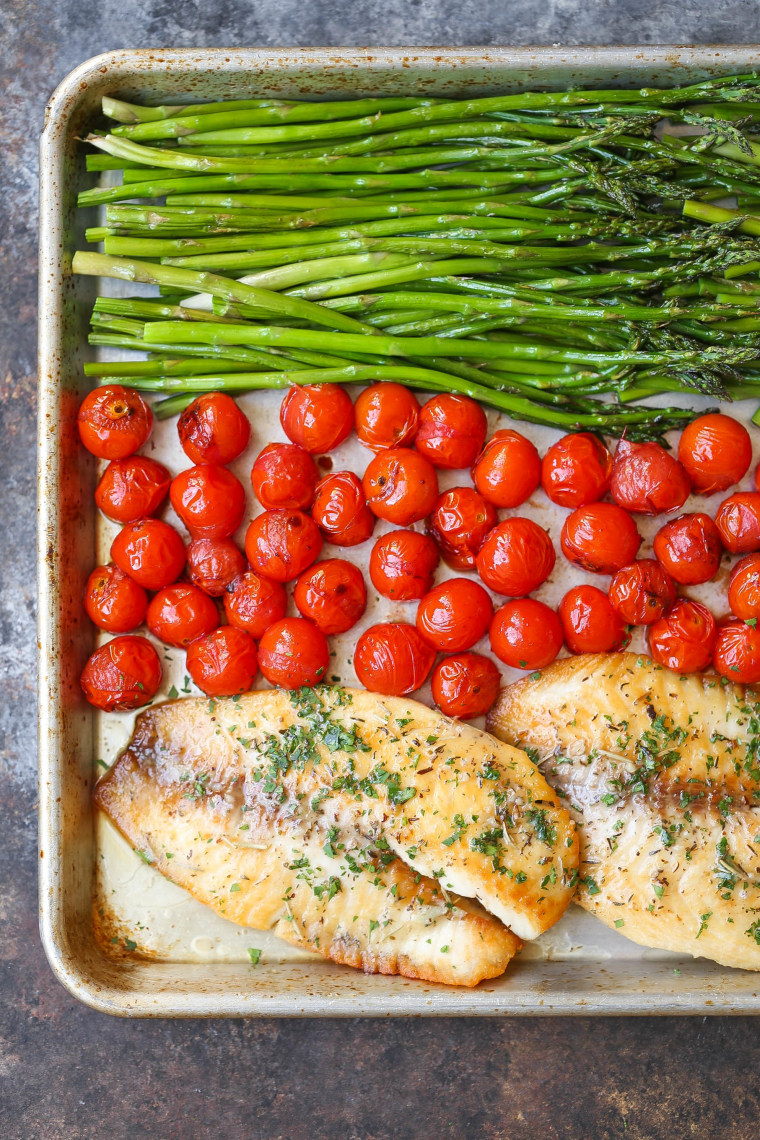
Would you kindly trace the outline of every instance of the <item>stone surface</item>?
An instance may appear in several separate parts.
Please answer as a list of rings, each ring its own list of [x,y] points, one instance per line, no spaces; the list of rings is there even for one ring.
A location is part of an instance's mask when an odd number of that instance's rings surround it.
[[[34,646],[34,527],[36,154],[45,101],[59,80],[79,62],[99,52],[121,47],[257,44],[375,44],[749,42],[760,38],[760,13],[756,1],[665,0],[654,8],[641,0],[485,0],[467,7],[458,0],[145,0],[5,0],[0,7],[0,268],[0,422],[2,490],[0,497],[0,757],[3,839],[0,849],[0,1135],[7,1140],[235,1137],[297,1140],[453,1137],[556,1138],[756,1137],[759,1111],[760,1023],[752,1019],[353,1021],[197,1021],[123,1022],[92,1013],[69,996],[52,977],[39,944],[36,916]]]

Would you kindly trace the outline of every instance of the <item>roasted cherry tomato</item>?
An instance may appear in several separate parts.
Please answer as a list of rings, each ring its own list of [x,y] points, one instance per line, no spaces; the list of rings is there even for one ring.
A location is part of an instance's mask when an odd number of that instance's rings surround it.
[[[86,585],[84,601],[86,611],[90,619],[99,627],[112,633],[127,633],[139,626],[145,619],[148,603],[146,591],[115,564],[96,567],[90,575]]]
[[[499,692],[501,676],[498,669],[490,659],[480,654],[467,652],[445,658],[435,666],[431,679],[431,689],[434,702],[445,716],[472,719],[486,714],[492,706]]]
[[[609,601],[625,623],[632,625],[648,625],[660,619],[671,607],[675,599],[675,589],[672,581],[659,562],[653,559],[641,559],[621,568],[612,579],[609,590]]]
[[[311,454],[325,454],[348,438],[353,428],[354,412],[351,400],[343,388],[334,384],[293,386],[283,398],[280,410],[280,421],[285,433],[291,441],[298,444]]]
[[[472,470],[473,482],[483,498],[500,508],[514,508],[526,501],[538,487],[541,475],[541,461],[537,450],[531,441],[521,434],[510,429],[504,429],[496,432],[487,443],[477,459]]]
[[[494,507],[478,491],[468,487],[456,487],[442,493],[428,521],[429,531],[446,562],[456,569],[474,569],[476,556],[490,530],[496,525],[497,515]]]
[[[197,397],[181,414],[178,421],[178,430],[181,446],[194,464],[227,464],[243,453],[250,439],[250,425],[247,418],[231,397],[223,393],[209,393]]]
[[[242,485],[235,475],[224,467],[209,463],[183,470],[171,482],[170,497],[173,508],[193,537],[224,538],[231,536],[241,523],[245,509],[245,493]]]
[[[123,523],[132,522],[155,514],[168,494],[172,476],[163,465],[147,457],[137,455],[111,461],[105,471],[95,491],[95,503],[108,518]]]
[[[126,458],[134,453],[147,441],[152,428],[153,416],[150,408],[136,390],[118,385],[109,385],[94,390],[84,398],[78,412],[78,428],[81,442],[96,457],[110,460]]]
[[[688,497],[690,490],[690,480],[684,466],[660,445],[654,442],[636,443],[622,440],[618,443],[613,462],[610,483],[610,491],[615,503],[631,512],[653,515],[670,512],[681,507]]]
[[[342,547],[351,547],[366,541],[372,534],[377,518],[368,507],[361,481],[352,471],[339,471],[326,476],[317,484],[312,512],[312,516],[330,543]]]
[[[750,625],[738,618],[729,618],[718,624],[713,659],[713,664],[718,673],[729,680],[738,683],[756,685],[760,680],[760,632],[754,623]]]
[[[294,601],[301,614],[312,622],[326,635],[341,633],[353,627],[365,611],[367,598],[363,576],[358,567],[342,559],[328,559],[315,564],[303,573],[297,580],[294,591]]]
[[[218,539],[200,538],[194,540],[188,545],[186,553],[187,563],[187,575],[191,582],[209,595],[215,597],[221,597],[229,585],[245,571],[247,563],[238,546],[230,538]]]
[[[287,609],[287,596],[282,583],[261,576],[254,571],[246,571],[233,581],[224,594],[224,606],[228,622],[235,627],[243,629],[256,639],[260,639],[267,628],[285,617]]]
[[[87,700],[96,707],[108,711],[125,711],[141,707],[152,700],[160,686],[162,674],[161,664],[155,648],[146,638],[139,636],[119,636],[97,649],[89,658],[81,675],[80,682]]]
[[[455,469],[470,467],[479,453],[484,443],[487,427],[486,415],[480,405],[467,396],[452,394],[442,394],[431,397],[421,408],[415,442],[415,448],[437,467]]]
[[[369,571],[371,581],[380,594],[395,601],[419,600],[431,589],[434,575],[439,559],[438,551],[435,544],[429,536],[408,530],[400,530],[385,534],[375,542],[370,556]]]
[[[715,522],[724,546],[732,553],[744,554],[760,551],[760,492],[737,492],[721,502],[716,515]]]
[[[288,689],[296,689],[306,686],[311,686],[324,681],[329,661],[329,647],[324,634],[311,622],[303,618],[285,618],[270,626],[262,636],[259,647],[259,662],[262,674],[273,685]]]
[[[216,605],[208,595],[192,584],[177,583],[160,590],[151,600],[147,613],[147,622],[150,632],[161,641],[172,646],[183,648],[198,637],[210,632],[219,625],[219,617]]]
[[[383,623],[368,628],[358,640],[354,655],[354,668],[360,682],[367,690],[393,696],[402,696],[418,689],[423,685],[434,663],[436,652],[421,636],[414,626],[404,623]]]
[[[185,549],[181,537],[173,527],[159,519],[143,519],[134,523],[126,524],[114,538],[111,548],[111,556],[116,565],[147,590],[156,591],[173,582],[179,577],[185,564]]]
[[[209,696],[232,696],[251,690],[257,674],[257,651],[253,638],[244,630],[227,625],[215,629],[191,642],[187,649],[186,660],[187,670],[196,686]]]
[[[710,414],[697,418],[685,428],[679,441],[678,458],[690,477],[695,492],[706,495],[725,490],[741,480],[749,468],[752,458],[752,446],[748,430],[740,423],[731,417],[721,414]]]
[[[700,603],[679,597],[669,613],[649,627],[649,640],[651,656],[657,663],[677,672],[688,673],[700,671],[708,666],[712,660],[716,637],[716,623],[710,611]]]
[[[565,520],[561,534],[561,549],[568,560],[591,572],[606,574],[613,574],[623,566],[634,560],[642,540],[634,521],[627,512],[615,504],[603,503],[593,503],[576,509]]]
[[[613,652],[623,648],[630,643],[630,636],[626,630],[624,621],[611,604],[607,595],[596,587],[584,584],[570,589],[561,600],[558,612],[564,635],[564,641],[573,654]]]
[[[412,449],[394,448],[379,452],[370,462],[363,477],[363,486],[369,507],[379,517],[396,525],[405,526],[422,519],[434,509],[439,494],[437,476],[434,467],[425,456]]]
[[[311,455],[296,443],[273,443],[264,448],[255,460],[251,474],[251,478],[254,494],[265,509],[283,508],[288,509],[308,509],[311,505],[319,476],[319,472]]]
[[[256,572],[279,582],[287,582],[297,577],[318,558],[322,545],[322,537],[316,524],[311,517],[300,511],[279,509],[262,513],[249,524],[245,539],[245,550],[249,563]]]
[[[399,384],[391,382],[378,382],[363,390],[359,395],[354,406],[356,434],[363,444],[375,451],[390,448],[409,446],[413,442],[418,426],[420,405],[410,390]]]
[[[445,652],[460,652],[471,648],[487,631],[494,611],[490,596],[478,583],[466,578],[453,578],[445,581],[434,587],[421,601],[417,611],[416,627],[425,640],[436,649]]]
[[[548,449],[543,459],[541,469],[541,480],[543,488],[550,500],[559,505],[573,509],[599,500],[609,488],[613,460],[611,454],[601,441],[593,434],[584,432],[564,436]]]
[[[548,578],[555,564],[555,553],[549,534],[534,521],[522,517],[512,517],[502,521],[489,533],[478,554],[476,561],[479,574],[485,584],[495,592],[512,597],[519,597],[529,594]]]
[[[556,613],[542,602],[531,598],[519,598],[506,603],[494,614],[489,633],[492,650],[506,665],[525,670],[533,670],[542,668],[554,660],[562,647],[563,639],[562,623]]]
[[[655,535],[653,544],[655,556],[673,580],[684,585],[702,584],[713,578],[718,571],[723,550],[720,532],[711,518],[704,513],[684,514],[665,524]]]
[[[760,617],[760,554],[751,554],[740,559],[732,569],[729,583],[728,596],[729,605],[734,615],[743,620],[751,619]]]

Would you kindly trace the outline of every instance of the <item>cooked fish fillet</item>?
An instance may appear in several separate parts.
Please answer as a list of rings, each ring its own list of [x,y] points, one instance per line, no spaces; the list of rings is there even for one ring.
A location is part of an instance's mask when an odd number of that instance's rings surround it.
[[[680,676],[631,653],[573,657],[556,662],[535,679],[525,679],[504,690],[489,717],[489,729],[502,739],[529,750],[580,824],[581,856],[577,902],[637,943],[709,958],[725,965],[760,970],[760,707],[757,691],[707,676]]]
[[[535,936],[557,919],[569,903],[577,870],[577,840],[570,816],[525,754],[412,701],[328,687],[291,694],[275,689],[226,700],[186,699],[151,708],[140,716],[130,745],[95,790],[96,801],[137,849],[148,855],[165,875],[234,921],[275,932],[297,944],[362,968],[469,985],[502,972],[525,936]]]

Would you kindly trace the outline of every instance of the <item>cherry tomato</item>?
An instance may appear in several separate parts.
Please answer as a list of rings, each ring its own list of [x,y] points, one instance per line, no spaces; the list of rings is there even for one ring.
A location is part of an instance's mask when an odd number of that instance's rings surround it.
[[[181,414],[178,421],[178,432],[182,448],[194,464],[213,464],[226,465],[243,453],[250,439],[250,425],[248,419],[229,395],[222,393],[209,393],[197,397]]]
[[[474,569],[476,556],[490,530],[496,525],[497,515],[493,505],[484,499],[478,491],[468,487],[457,487],[444,492],[440,497],[428,521],[429,530],[447,564],[458,569]]]
[[[620,506],[632,512],[653,515],[670,512],[681,507],[690,493],[690,479],[685,469],[676,459],[657,443],[633,443],[622,439],[616,449],[611,472],[610,489],[613,500]]]
[[[224,467],[208,463],[189,468],[179,473],[172,481],[170,491],[170,500],[175,511],[193,537],[226,538],[233,534],[241,523],[245,509],[245,493],[242,485],[235,475]]]
[[[199,637],[190,643],[187,649],[186,660],[187,670],[196,686],[209,696],[230,696],[249,691],[254,683],[257,672],[257,652],[253,638],[242,629],[223,625]]]
[[[249,562],[255,571],[278,582],[286,582],[296,578],[317,559],[322,547],[322,537],[316,524],[311,517],[301,511],[277,509],[260,514],[249,525],[245,539],[245,550]]]
[[[660,619],[671,607],[675,599],[675,589],[672,581],[659,562],[653,559],[641,559],[620,569],[613,578],[609,590],[609,600],[624,622],[630,625],[648,625]]]
[[[541,461],[537,450],[531,441],[516,431],[507,429],[497,431],[486,444],[476,461],[472,471],[473,482],[483,498],[500,508],[513,508],[519,506],[532,495],[539,485],[541,473]]]
[[[714,667],[720,675],[734,682],[754,685],[760,682],[760,632],[755,625],[749,625],[744,621],[737,618],[730,618],[723,621],[718,625],[713,659]]]
[[[462,653],[444,658],[434,669],[431,679],[431,689],[434,702],[445,716],[472,719],[486,714],[492,706],[498,694],[501,677],[498,669],[491,659],[476,653]]]
[[[85,447],[96,457],[110,460],[126,458],[138,450],[147,440],[151,432],[153,420],[151,409],[136,390],[118,385],[108,385],[91,391],[84,399],[79,409],[77,422],[80,438]]]
[[[455,394],[441,394],[430,398],[421,408],[415,442],[416,449],[438,468],[457,469],[470,467],[483,447],[487,428],[487,418],[481,406],[469,397]]]
[[[574,654],[611,652],[620,650],[630,643],[630,638],[623,620],[613,607],[607,595],[595,586],[583,584],[573,588],[566,593],[560,603],[558,612],[567,646]]]
[[[760,492],[737,492],[727,498],[719,505],[715,521],[724,546],[732,553],[744,554],[760,551]]]
[[[123,523],[131,522],[156,514],[169,490],[171,475],[163,465],[147,457],[137,455],[123,459],[111,460],[95,490],[95,503],[108,518]]]
[[[556,613],[542,602],[531,598],[519,598],[506,603],[494,614],[489,633],[492,650],[503,662],[512,667],[527,670],[541,669],[555,659],[563,644],[563,632],[560,620]]]
[[[224,595],[224,607],[229,624],[242,629],[258,640],[269,627],[284,618],[287,610],[287,595],[282,583],[261,576],[253,571],[246,571],[233,581]]]
[[[711,518],[704,513],[684,514],[665,524],[654,537],[654,554],[672,579],[681,584],[692,585],[704,583],[713,578],[718,571],[723,550],[720,532]]]
[[[366,608],[367,595],[362,572],[354,565],[342,559],[329,559],[315,564],[303,573],[297,580],[294,591],[294,601],[302,616],[312,621],[323,634],[328,635],[345,632],[357,623]]]
[[[146,638],[139,636],[119,636],[97,649],[88,659],[80,678],[81,686],[88,701],[96,707],[108,711],[125,711],[141,707],[152,700],[160,686],[162,674],[161,664],[155,648]]]
[[[325,454],[347,439],[353,429],[354,413],[352,402],[343,388],[334,384],[293,386],[281,401],[280,422],[285,433],[291,441],[298,444],[311,454]]]
[[[549,448],[543,459],[541,469],[541,480],[544,491],[552,502],[565,507],[574,508],[598,501],[609,488],[613,460],[609,451],[597,437],[590,433],[583,432],[564,436]]]
[[[740,559],[732,569],[729,582],[728,597],[729,605],[734,615],[743,620],[760,617],[760,554],[751,554]]]
[[[439,494],[437,476],[434,467],[425,456],[412,449],[395,448],[382,451],[370,461],[363,478],[363,486],[369,507],[379,517],[396,525],[405,526],[422,519],[434,509]]]
[[[270,684],[289,689],[311,686],[324,681],[329,661],[329,647],[324,634],[311,622],[303,618],[285,618],[270,626],[262,636],[259,648],[260,669]]]
[[[319,475],[315,462],[309,453],[297,444],[287,443],[273,443],[264,448],[255,460],[251,474],[251,478],[254,494],[265,509],[281,508],[290,509],[308,509],[312,502]]]
[[[219,625],[219,617],[216,605],[211,598],[197,587],[186,583],[177,583],[160,590],[151,600],[147,613],[147,622],[149,630],[156,638],[172,646],[183,648],[198,637],[210,632]]]
[[[124,526],[114,538],[111,548],[111,556],[116,565],[147,590],[155,591],[177,580],[183,569],[185,562],[185,549],[181,537],[173,527],[159,519],[144,519]]]
[[[416,624],[418,631],[429,644],[443,652],[460,652],[471,648],[487,632],[493,613],[493,606],[489,595],[478,583],[466,578],[455,578],[444,581],[432,589],[421,601],[417,611]]]
[[[434,663],[436,652],[421,636],[414,626],[404,623],[383,623],[368,628],[358,640],[354,655],[354,668],[360,682],[367,690],[393,696],[402,696],[418,689],[423,685]]]
[[[429,536],[412,531],[401,530],[385,534],[375,542],[370,556],[369,571],[371,581],[380,594],[396,601],[419,600],[431,589],[434,575],[439,559],[438,550]]]
[[[356,434],[363,444],[374,451],[411,445],[417,430],[420,410],[420,405],[410,390],[399,384],[391,382],[378,382],[363,390],[359,395],[354,406]]]
[[[649,640],[651,656],[657,663],[674,671],[684,673],[697,672],[707,667],[711,662],[716,639],[716,623],[710,611],[700,603],[679,597],[669,613],[649,627]]]
[[[201,538],[192,540],[186,552],[187,564],[187,575],[191,582],[210,596],[220,597],[234,580],[245,571],[247,563],[238,546],[229,538],[220,539]]]
[[[706,495],[725,490],[742,479],[749,468],[752,457],[752,445],[747,428],[731,417],[720,414],[710,414],[697,418],[685,428],[679,441],[678,458],[688,473],[695,492]]]
[[[618,505],[606,503],[593,503],[576,509],[565,520],[561,534],[561,549],[568,560],[591,572],[606,574],[613,574],[634,559],[642,541],[632,517]]]
[[[549,534],[534,521],[522,517],[512,517],[502,521],[489,533],[476,558],[478,572],[484,583],[495,592],[512,597],[519,597],[529,594],[548,578],[555,564],[555,553]]]
[[[115,565],[110,563],[96,568],[90,575],[86,584],[84,602],[87,615],[99,627],[112,633],[127,633],[139,626],[145,619],[148,604],[147,591]]]
[[[326,476],[317,485],[312,512],[312,516],[329,542],[340,547],[350,547],[366,541],[373,533],[376,517],[368,507],[361,481],[352,471],[339,471]]]

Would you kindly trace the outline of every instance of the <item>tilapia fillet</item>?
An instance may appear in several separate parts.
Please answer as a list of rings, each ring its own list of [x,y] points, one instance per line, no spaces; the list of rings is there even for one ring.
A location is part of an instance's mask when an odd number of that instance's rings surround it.
[[[558,919],[570,901],[577,870],[578,848],[574,822],[526,755],[467,725],[450,720],[413,701],[326,687],[292,693],[272,689],[226,700],[184,699],[152,708],[139,717],[129,746],[95,789],[95,800],[131,843],[166,876],[233,921],[259,929],[270,929],[290,942],[370,972],[390,973],[467,986],[502,973],[525,937],[534,937]]]
[[[520,681],[504,690],[489,717],[489,730],[507,742],[529,749],[580,825],[581,856],[577,902],[639,944],[710,958],[724,965],[760,970],[760,705],[757,691],[707,676],[679,676],[634,653],[572,657],[545,668],[537,679]]]

